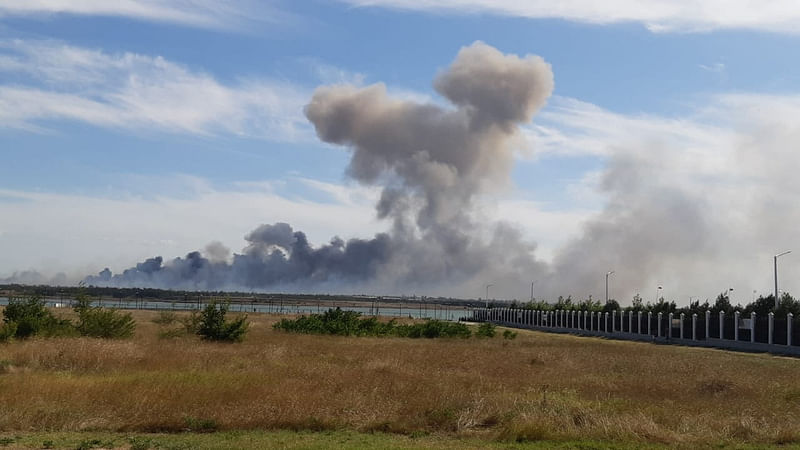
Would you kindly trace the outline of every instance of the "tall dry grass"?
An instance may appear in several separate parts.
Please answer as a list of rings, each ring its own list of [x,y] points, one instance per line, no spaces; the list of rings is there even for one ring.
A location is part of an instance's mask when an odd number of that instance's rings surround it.
[[[222,429],[317,429],[346,428],[404,433],[431,432],[483,436],[489,439],[524,440],[594,438],[626,441],[694,444],[722,442],[782,443],[800,442],[800,360],[770,356],[555,335],[522,331],[513,342],[502,339],[435,340],[390,338],[352,338],[285,334],[271,330],[276,317],[251,315],[252,329],[243,344],[206,343],[190,336],[159,340],[163,325],[154,325],[155,312],[135,312],[139,326],[134,339],[125,342],[82,338],[40,339],[0,345],[0,431],[73,430],[175,431],[202,425]]]

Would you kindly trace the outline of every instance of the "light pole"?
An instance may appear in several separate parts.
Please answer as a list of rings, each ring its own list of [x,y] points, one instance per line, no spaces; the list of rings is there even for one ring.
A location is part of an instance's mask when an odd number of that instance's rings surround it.
[[[657,293],[656,297],[655,302],[658,303],[659,297],[660,294],[663,288],[663,287],[659,285],[657,288]]]
[[[488,310],[489,304],[488,300],[489,298],[489,288],[495,285],[493,284],[487,284],[486,287],[486,307]]]
[[[605,278],[605,303],[607,304],[609,300],[608,289],[608,280],[610,275],[614,274],[614,270],[607,272]]]
[[[535,280],[531,282],[531,302],[533,302],[535,297],[534,296],[534,285],[536,281]]]
[[[778,292],[778,286],[777,263],[777,258],[792,252],[790,251],[785,251],[774,256],[774,284],[775,290],[774,288],[775,298],[775,310],[777,310],[779,305]]]

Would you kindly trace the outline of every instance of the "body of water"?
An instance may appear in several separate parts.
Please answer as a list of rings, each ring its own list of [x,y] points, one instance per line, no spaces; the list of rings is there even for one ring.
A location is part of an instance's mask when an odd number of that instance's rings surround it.
[[[356,311],[366,316],[375,315],[386,317],[401,317],[424,318],[455,321],[468,315],[471,310],[461,307],[457,307],[431,304],[409,305],[377,304],[370,306],[362,304],[349,304],[345,302],[333,304],[284,304],[280,302],[262,303],[232,302],[230,306],[230,311],[237,312],[251,312],[295,315],[300,314],[313,314],[325,312],[330,308],[338,307],[343,310]],[[171,310],[182,311],[200,310],[208,303],[200,302],[178,302],[126,299],[104,299],[92,301],[92,305],[120,309]],[[57,308],[72,308],[72,299],[45,298],[46,307]],[[8,298],[0,297],[0,306],[8,305]]]

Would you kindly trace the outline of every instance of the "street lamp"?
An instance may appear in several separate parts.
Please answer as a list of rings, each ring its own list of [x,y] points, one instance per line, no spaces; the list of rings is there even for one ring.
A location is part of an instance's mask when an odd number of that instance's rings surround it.
[[[609,300],[608,289],[608,280],[610,275],[615,273],[614,272],[613,270],[608,272],[607,271],[605,278],[605,303],[607,304]]]
[[[533,302],[535,297],[534,294],[534,285],[536,282],[536,280],[535,280],[531,282],[531,302]]]
[[[658,303],[659,297],[660,294],[663,288],[663,287],[659,285],[657,288],[657,293],[656,297],[655,302]]]
[[[486,287],[486,308],[490,307],[489,306],[489,301],[488,303],[489,295],[489,288],[495,285],[493,284],[487,284]]]
[[[778,286],[777,263],[777,258],[792,252],[790,251],[785,251],[774,256],[774,283],[775,291],[774,289],[775,297],[775,310],[777,310],[779,305],[778,292]]]

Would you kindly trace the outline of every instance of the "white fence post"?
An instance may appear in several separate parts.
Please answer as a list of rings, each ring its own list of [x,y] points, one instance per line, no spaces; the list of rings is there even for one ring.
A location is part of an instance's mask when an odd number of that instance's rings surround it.
[[[633,329],[632,324],[634,312],[633,311],[629,311],[628,321],[629,323],[628,333],[633,333]]]
[[[662,335],[662,320],[663,314],[664,313],[660,312],[658,314],[658,337],[661,337]]]
[[[686,314],[682,313],[680,315],[680,339],[684,339],[684,323],[685,315]]]
[[[724,339],[724,319],[725,313],[724,311],[720,311],[719,316],[719,337],[720,339]]]
[[[734,340],[738,341],[739,339],[739,323],[740,313],[736,310],[734,313]]]
[[[611,312],[611,329],[612,333],[615,332],[616,332],[616,313],[617,311],[615,310]]]
[[[638,320],[637,333],[640,334],[641,334],[641,325],[642,315],[642,311],[639,311],[638,314]]]
[[[652,312],[648,312],[647,315],[648,321],[647,332],[648,330],[648,335],[652,336]]]
[[[791,346],[792,344],[792,327],[793,315],[790,311],[787,315],[787,346]]]
[[[697,339],[696,332],[697,318],[697,314],[695,313],[693,313],[692,318],[692,340],[696,341]]]
[[[607,334],[609,329],[608,326],[609,318],[609,314],[607,311],[605,314],[605,325],[604,330]]]
[[[755,312],[751,312],[751,334],[750,338],[752,344],[753,343],[755,342],[755,332],[756,314]]]
[[[710,337],[710,316],[711,312],[707,309],[705,316],[705,337],[707,341]]]
[[[771,312],[768,315],[768,344],[771,345],[773,344],[774,326],[774,314],[775,313]]]
[[[672,329],[673,313],[669,313],[668,316],[667,329],[668,327],[668,336],[671,340],[672,336]]]

